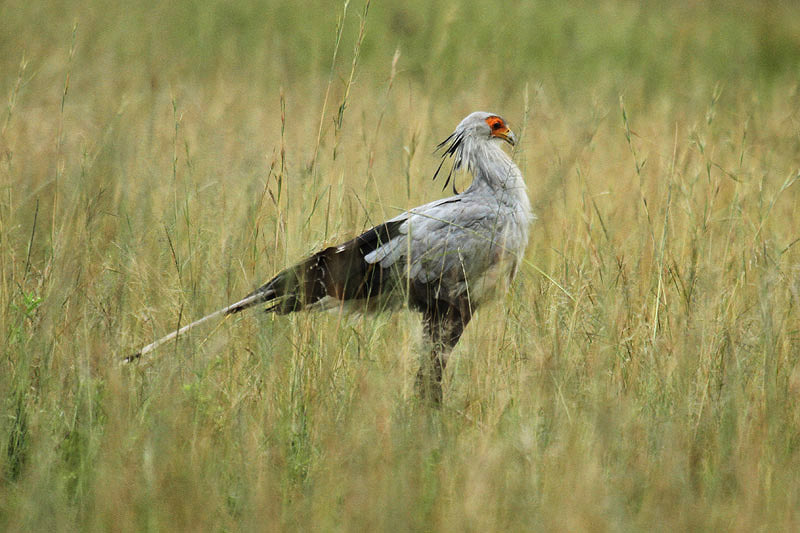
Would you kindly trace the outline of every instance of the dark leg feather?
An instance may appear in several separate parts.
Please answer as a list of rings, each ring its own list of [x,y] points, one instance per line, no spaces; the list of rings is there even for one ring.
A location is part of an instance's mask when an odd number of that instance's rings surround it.
[[[469,303],[465,300],[456,305],[440,300],[428,301],[427,308],[423,313],[424,338],[429,345],[429,354],[423,356],[416,378],[415,386],[418,396],[437,406],[441,404],[443,395],[442,388],[443,373],[450,353],[460,338],[471,317]]]

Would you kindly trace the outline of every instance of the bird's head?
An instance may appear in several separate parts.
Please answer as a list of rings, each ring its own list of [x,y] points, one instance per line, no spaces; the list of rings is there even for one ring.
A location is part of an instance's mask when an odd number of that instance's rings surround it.
[[[516,143],[516,137],[502,117],[492,113],[476,111],[464,118],[449,137],[437,146],[437,150],[442,150],[442,160],[434,176],[435,180],[448,156],[452,156],[454,160],[453,166],[446,179],[444,186],[446,188],[452,177],[453,172],[460,169],[465,160],[470,167],[472,163],[469,156],[476,148],[486,143],[491,143],[498,140],[507,142],[514,147]],[[457,193],[454,182],[453,190]]]
[[[507,142],[513,146],[516,144],[516,138],[509,128],[505,120],[498,115],[491,113],[478,111],[472,113],[463,119],[456,129],[454,134],[460,134],[478,140],[490,141],[495,140],[502,140]]]

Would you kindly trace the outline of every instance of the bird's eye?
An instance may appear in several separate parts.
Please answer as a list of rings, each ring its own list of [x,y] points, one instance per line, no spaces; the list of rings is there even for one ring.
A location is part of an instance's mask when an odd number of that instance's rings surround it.
[[[493,130],[497,130],[501,128],[502,127],[502,123],[501,121],[497,121],[492,124],[492,128]]]

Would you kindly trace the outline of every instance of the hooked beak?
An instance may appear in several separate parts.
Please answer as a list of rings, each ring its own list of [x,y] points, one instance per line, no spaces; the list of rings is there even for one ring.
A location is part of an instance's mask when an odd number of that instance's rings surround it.
[[[503,130],[493,132],[493,135],[507,142],[512,146],[515,146],[517,141],[516,137],[510,129],[506,128]]]

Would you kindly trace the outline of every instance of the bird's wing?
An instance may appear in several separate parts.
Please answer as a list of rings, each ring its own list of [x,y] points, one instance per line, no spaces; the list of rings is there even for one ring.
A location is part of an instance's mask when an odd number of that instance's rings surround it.
[[[398,271],[412,280],[426,285],[440,279],[454,283],[447,284],[451,291],[459,291],[465,288],[460,282],[481,276],[491,265],[502,245],[502,229],[498,227],[499,216],[497,204],[493,202],[476,201],[476,199],[456,196],[414,209],[392,220],[402,221],[396,236],[364,257],[367,263],[379,265],[382,270]]]
[[[466,290],[466,281],[479,278],[488,270],[499,246],[497,204],[457,195],[416,208],[387,221],[340,245],[329,247],[286,269],[248,296],[242,305],[236,306],[226,313],[234,313],[261,303],[269,303],[268,311],[287,313],[311,307],[326,307],[334,302],[374,298],[408,279],[424,285],[440,280],[447,289],[449,297],[456,297]],[[249,299],[257,294],[260,298]]]

